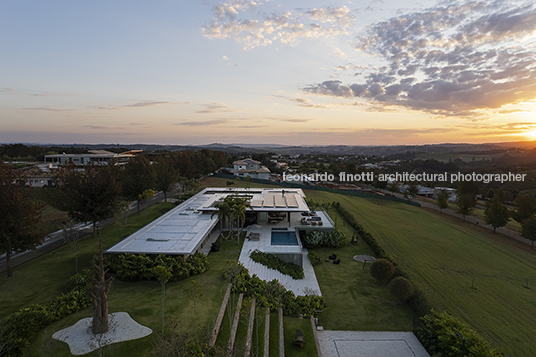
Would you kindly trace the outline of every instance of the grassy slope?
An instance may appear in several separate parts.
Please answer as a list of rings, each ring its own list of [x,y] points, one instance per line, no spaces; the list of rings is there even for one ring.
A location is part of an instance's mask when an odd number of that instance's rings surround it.
[[[209,264],[210,268],[208,272],[181,281],[166,284],[166,303],[165,311],[168,322],[171,318],[178,323],[177,328],[184,332],[190,332],[200,328],[204,332],[211,329],[214,323],[224,296],[227,284],[222,277],[222,269],[227,259],[238,259],[240,247],[234,242],[224,242],[219,253],[209,254]],[[106,348],[106,354],[117,356],[146,356],[151,350],[153,344],[158,343],[161,332],[161,284],[153,281],[130,283],[115,281],[112,286],[110,293],[109,312],[127,311],[136,321],[154,330],[153,334],[142,339],[116,344]],[[51,339],[52,334],[59,330],[72,325],[81,318],[92,316],[92,309],[88,308],[52,324],[40,332],[32,346],[30,356],[41,356],[43,350],[51,351],[50,355],[61,356],[70,356],[67,345]],[[189,293],[194,278],[204,294],[197,301],[195,314],[193,300]]]
[[[526,279],[536,283],[536,259],[533,253],[516,248],[498,241],[487,232],[476,230],[471,224],[454,223],[448,218],[412,206],[376,200],[367,200],[319,192],[307,192],[308,196],[317,200],[338,201],[353,212],[360,223],[379,241],[386,250],[411,276],[413,282],[426,293],[435,308],[439,310],[446,309],[469,324],[477,330],[499,350],[509,356],[530,356],[536,348],[536,342],[532,337],[536,331],[533,321],[533,313],[536,309],[536,289],[523,287]],[[471,288],[473,275],[475,275],[475,289]]]
[[[33,303],[46,304],[61,293],[62,289],[70,276],[75,273],[75,256],[70,246],[66,245],[51,254],[47,254],[13,269],[13,278],[7,278],[5,273],[0,278],[0,307],[0,318],[29,305]],[[125,232],[130,234],[162,214],[163,207],[173,207],[171,203],[152,206],[138,217],[129,218]],[[91,259],[98,249],[98,241],[92,236],[87,236],[78,242],[78,265],[79,271],[88,266]],[[115,224],[102,230],[103,247],[107,248],[120,241],[121,236],[119,227]]]

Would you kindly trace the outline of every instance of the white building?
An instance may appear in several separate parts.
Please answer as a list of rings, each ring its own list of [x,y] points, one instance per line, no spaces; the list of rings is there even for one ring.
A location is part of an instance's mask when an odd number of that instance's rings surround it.
[[[109,164],[112,160],[117,164],[121,164],[125,163],[136,154],[142,152],[142,150],[133,150],[119,154],[114,153],[104,150],[90,150],[88,154],[67,154],[45,155],[45,164],[62,165],[66,165],[72,163],[78,166],[84,166],[90,164],[105,165]]]
[[[248,158],[249,159],[238,160],[233,163],[233,175],[244,178],[248,176],[252,178],[262,179],[269,180],[270,170],[266,167],[261,164],[261,162]]]

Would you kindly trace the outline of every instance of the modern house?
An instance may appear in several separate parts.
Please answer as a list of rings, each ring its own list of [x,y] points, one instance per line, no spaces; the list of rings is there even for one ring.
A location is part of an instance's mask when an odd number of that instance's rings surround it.
[[[240,160],[233,162],[233,175],[240,177],[245,177],[249,176],[252,178],[263,179],[268,180],[270,175],[270,170],[266,167],[261,164],[261,162],[248,158],[246,159]]]
[[[106,165],[113,161],[117,164],[124,164],[132,157],[143,151],[141,150],[133,150],[118,154],[103,150],[90,150],[88,154],[69,154],[45,155],[45,164],[62,165],[66,165],[72,163],[78,166],[82,166],[90,164]]]
[[[198,252],[210,252],[211,243],[220,235],[219,224],[216,206],[230,195],[247,198],[251,208],[247,208],[244,227],[246,237],[240,257],[241,263],[262,279],[273,280],[275,276],[271,273],[261,274],[253,269],[268,269],[249,259],[249,253],[255,249],[274,254],[285,261],[294,263],[304,267],[306,274],[315,275],[307,256],[307,251],[302,245],[299,237],[313,230],[334,231],[334,223],[325,211],[311,212],[305,201],[305,195],[301,189],[290,188],[280,189],[270,189],[266,188],[254,189],[207,188],[107,250],[107,253],[162,254],[190,256]],[[291,282],[301,294],[306,287],[319,290],[315,277],[314,284],[307,279],[302,282]],[[300,288],[300,284],[310,284]],[[228,222],[223,222],[225,228]]]

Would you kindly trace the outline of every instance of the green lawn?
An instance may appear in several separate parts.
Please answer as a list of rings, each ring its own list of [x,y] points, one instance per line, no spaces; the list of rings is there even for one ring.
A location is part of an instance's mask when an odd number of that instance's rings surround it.
[[[238,259],[240,248],[235,242],[223,242],[220,252],[209,254],[209,271],[200,275],[193,276],[181,281],[166,284],[166,302],[165,313],[167,321],[173,321],[177,328],[184,333],[199,331],[204,334],[212,329],[227,287],[222,275],[222,269],[228,259]],[[119,356],[147,356],[154,344],[158,343],[162,328],[161,317],[161,286],[159,282],[149,281],[128,283],[115,280],[112,286],[109,297],[109,312],[126,311],[139,323],[152,329],[154,333],[142,339],[115,344],[105,348],[105,354]],[[52,324],[40,332],[32,346],[29,356],[42,356],[44,350],[52,352],[48,355],[61,356],[71,356],[65,343],[50,339],[53,333],[73,324],[81,318],[92,317],[92,309],[88,308]],[[190,294],[193,279],[202,289],[202,295],[196,302],[196,310]],[[93,355],[98,355],[96,351]]]
[[[363,199],[308,190],[307,196],[319,201],[339,201],[343,206],[352,211],[357,219],[382,245],[387,252],[411,275],[411,279],[427,296],[436,309],[449,311],[478,331],[498,350],[508,356],[529,356],[536,348],[536,342],[532,337],[536,332],[533,316],[536,311],[536,259],[534,253],[513,247],[496,239],[492,233],[479,230],[469,223],[455,222],[448,218],[419,208],[387,201]],[[472,288],[473,274],[475,278],[475,289]],[[529,289],[525,288],[527,278],[529,282]]]
[[[325,261],[314,267],[317,278],[323,295],[326,299],[327,306],[319,316],[319,322],[326,330],[390,331],[412,331],[413,314],[407,306],[398,306],[388,290],[386,285],[377,283],[370,275],[370,263],[363,268],[363,263],[359,263],[352,258],[356,255],[374,255],[363,241],[359,241],[357,247],[347,243],[344,247],[338,249],[324,248],[311,250],[325,258],[335,253],[342,262],[338,265]],[[328,213],[337,224],[337,228],[345,233],[349,243],[354,232],[344,221],[335,210],[330,209]]]

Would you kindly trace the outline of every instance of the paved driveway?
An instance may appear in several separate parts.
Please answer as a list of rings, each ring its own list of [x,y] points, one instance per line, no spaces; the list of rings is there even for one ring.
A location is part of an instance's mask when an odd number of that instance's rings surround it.
[[[339,331],[329,331],[317,331],[322,357],[430,357],[429,355],[412,332],[381,332]]]

